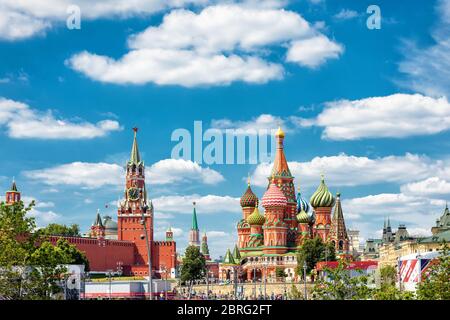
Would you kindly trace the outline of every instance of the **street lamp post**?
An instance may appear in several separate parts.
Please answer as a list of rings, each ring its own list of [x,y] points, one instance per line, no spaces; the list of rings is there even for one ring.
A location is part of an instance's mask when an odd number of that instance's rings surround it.
[[[303,265],[304,277],[304,299],[307,300],[307,292],[306,279],[306,275],[307,265],[305,260]]]
[[[145,237],[147,251],[148,261],[148,273],[149,277],[148,286],[148,291],[150,296],[150,300],[154,299],[153,298],[153,291],[152,270],[152,259],[151,255],[149,238],[145,222],[145,215],[144,215],[147,211],[148,207],[144,206],[141,211],[142,212],[142,216],[141,223],[143,226],[144,233]]]
[[[256,267],[254,267],[253,270],[253,274],[254,290],[254,298],[256,301]]]
[[[268,264],[266,260],[263,264],[264,270],[264,300],[268,299],[267,298],[267,270]]]

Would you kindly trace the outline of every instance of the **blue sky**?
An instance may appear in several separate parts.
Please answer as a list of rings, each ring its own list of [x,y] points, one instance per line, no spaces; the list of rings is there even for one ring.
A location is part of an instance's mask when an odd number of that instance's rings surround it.
[[[450,193],[450,159],[448,155],[450,122],[449,79],[450,1],[377,1],[381,14],[381,29],[369,30],[365,22],[372,14],[365,12],[372,1],[251,1],[158,1],[136,1],[132,8],[125,1],[117,0],[115,5],[100,6],[101,1],[41,1],[37,4],[0,0],[0,143],[2,151],[0,178],[1,189],[8,189],[13,176],[27,200],[33,197],[39,203],[34,213],[40,226],[50,222],[77,223],[86,231],[92,222],[97,208],[104,214],[117,215],[114,203],[122,195],[124,179],[121,169],[130,152],[133,126],[139,127],[139,145],[147,166],[147,182],[156,210],[155,235],[163,239],[165,229],[171,224],[181,251],[186,246],[193,202],[197,200],[200,227],[208,232],[212,254],[219,256],[236,241],[235,224],[241,216],[238,199],[246,189],[246,177],[250,173],[257,196],[262,197],[270,164],[244,165],[201,165],[188,161],[170,159],[172,147],[171,134],[177,128],[193,129],[194,121],[203,121],[203,128],[261,128],[274,129],[280,123],[286,131],[286,156],[306,198],[313,194],[322,171],[332,192],[341,191],[347,226],[361,230],[362,238],[377,237],[385,216],[390,216],[393,224],[405,223],[412,234],[425,234],[443,210]],[[81,30],[66,28],[68,4],[77,4],[81,9]]]

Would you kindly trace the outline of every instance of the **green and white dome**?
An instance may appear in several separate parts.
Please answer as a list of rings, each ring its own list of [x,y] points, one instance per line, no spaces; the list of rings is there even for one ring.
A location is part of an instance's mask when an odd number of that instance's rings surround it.
[[[321,181],[321,182],[319,186],[310,199],[310,203],[314,208],[323,207],[331,207],[335,204],[335,199],[332,194],[328,189],[326,185],[324,180],[324,176],[322,174]]]

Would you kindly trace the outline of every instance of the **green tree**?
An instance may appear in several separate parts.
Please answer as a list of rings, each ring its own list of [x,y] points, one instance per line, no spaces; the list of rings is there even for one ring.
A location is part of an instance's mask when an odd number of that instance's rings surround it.
[[[193,283],[193,281],[205,278],[206,270],[206,262],[205,257],[201,253],[198,247],[194,246],[190,246],[186,248],[186,249],[181,268],[181,273],[180,278],[181,282],[186,283],[191,287]]]
[[[328,300],[365,300],[370,298],[372,290],[368,286],[368,277],[362,274],[351,278],[350,273],[346,268],[347,264],[345,261],[339,261],[338,266],[334,269],[325,268],[327,275],[326,279],[322,278],[317,280],[314,285],[312,294],[315,299]]]
[[[449,249],[448,244],[444,242],[441,250],[441,253],[437,260],[435,264],[430,267],[428,275],[424,277],[418,287],[417,293],[418,299],[425,300],[450,300],[450,264]]]
[[[63,236],[81,236],[79,227],[77,224],[73,224],[69,226],[53,223],[50,224],[44,228],[39,229],[38,233],[41,235],[45,235],[52,236],[50,235]]]
[[[294,300],[302,300],[304,298],[302,294],[298,288],[295,284],[292,284],[291,289],[289,293],[289,299]]]
[[[303,275],[303,267],[305,260],[307,267],[307,273],[309,274],[316,266],[317,262],[324,261],[336,261],[335,249],[333,245],[324,243],[319,237],[316,237],[312,239],[306,239],[303,243],[301,248],[298,252],[297,257],[298,264],[296,270],[297,275]]]
[[[396,268],[392,266],[388,265],[386,265],[380,269],[380,282],[382,287],[383,285],[390,286],[394,286],[396,281],[397,273]]]
[[[0,297],[8,299],[49,299],[61,290],[58,285],[62,275],[65,271],[64,264],[82,263],[88,259],[75,247],[60,239],[55,247],[43,238],[39,238],[39,233],[34,232],[36,227],[34,218],[27,216],[34,205],[34,201],[26,208],[22,202],[7,205],[1,201],[0,206]]]
[[[287,276],[287,275],[284,270],[284,268],[278,267],[277,267],[275,271],[276,275],[276,277],[281,278],[286,278]]]
[[[67,241],[64,239],[58,239],[56,246],[67,256],[68,260],[68,264],[84,265],[85,266],[85,270],[86,272],[90,271],[90,268],[89,261],[86,256],[84,252],[80,251],[76,246],[71,244]]]

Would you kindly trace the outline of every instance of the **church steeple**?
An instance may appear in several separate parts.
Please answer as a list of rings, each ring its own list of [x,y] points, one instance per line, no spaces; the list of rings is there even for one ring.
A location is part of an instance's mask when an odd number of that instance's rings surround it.
[[[285,155],[284,150],[284,144],[283,146],[285,135],[283,131],[280,126],[277,131],[275,136],[277,143],[277,147],[275,155],[274,163],[271,175],[268,180],[270,180],[275,177],[292,177]]]
[[[332,219],[330,231],[329,236],[329,240],[335,245],[336,253],[340,256],[345,256],[349,254],[349,240],[346,227],[340,198],[340,193],[336,193],[336,202]]]

